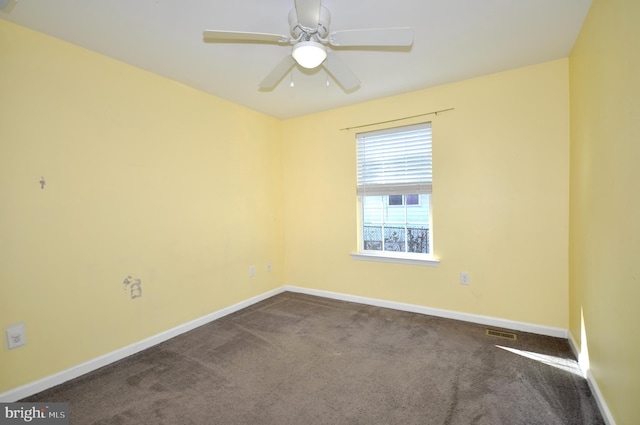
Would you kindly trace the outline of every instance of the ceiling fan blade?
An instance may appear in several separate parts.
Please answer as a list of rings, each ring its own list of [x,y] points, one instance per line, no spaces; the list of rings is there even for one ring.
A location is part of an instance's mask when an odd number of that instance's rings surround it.
[[[259,85],[259,88],[265,90],[270,90],[274,88],[291,69],[294,65],[293,59],[289,54],[281,60],[281,61],[267,76]]]
[[[319,23],[320,13],[321,0],[295,0],[295,4],[296,12],[299,24],[304,27],[312,30],[317,28]]]
[[[403,28],[386,28],[374,29],[352,30],[338,31],[331,33],[328,37],[329,44],[338,47],[361,46],[410,46],[413,42],[413,29],[408,26]]]
[[[277,43],[284,44],[289,43],[290,38],[286,36],[276,34],[247,32],[210,30],[205,30],[203,33],[203,37],[204,41],[214,41],[229,42],[233,41],[246,42],[254,42]]]
[[[325,68],[339,84],[343,87],[345,91],[350,91],[358,87],[360,84],[359,80],[339,57],[332,53],[328,53],[328,57],[323,64]]]

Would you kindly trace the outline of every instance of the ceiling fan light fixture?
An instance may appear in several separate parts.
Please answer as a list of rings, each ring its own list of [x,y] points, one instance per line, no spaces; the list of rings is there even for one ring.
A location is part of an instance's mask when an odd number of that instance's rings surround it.
[[[326,47],[315,41],[302,41],[293,46],[292,55],[295,61],[301,66],[308,69],[313,69],[320,65],[327,57]]]

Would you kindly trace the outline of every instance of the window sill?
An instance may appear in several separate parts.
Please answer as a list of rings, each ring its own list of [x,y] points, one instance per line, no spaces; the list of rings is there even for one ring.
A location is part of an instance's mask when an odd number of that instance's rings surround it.
[[[434,267],[439,265],[440,260],[428,255],[397,253],[384,252],[384,253],[373,251],[366,251],[368,252],[351,253],[351,257],[356,260],[393,263],[417,265]]]

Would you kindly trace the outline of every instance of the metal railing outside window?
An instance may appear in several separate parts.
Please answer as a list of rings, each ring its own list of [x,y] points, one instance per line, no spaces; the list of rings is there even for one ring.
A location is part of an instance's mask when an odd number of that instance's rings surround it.
[[[429,228],[425,226],[395,226],[373,225],[365,225],[363,228],[363,236],[364,250],[400,252],[419,253],[429,254]]]

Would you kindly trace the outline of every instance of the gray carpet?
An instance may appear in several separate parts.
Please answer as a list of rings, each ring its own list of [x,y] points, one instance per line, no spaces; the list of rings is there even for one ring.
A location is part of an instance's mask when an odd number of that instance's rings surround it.
[[[518,332],[516,341],[486,335],[486,327],[457,321],[292,293],[283,293],[111,365],[31,397],[23,401],[70,402],[71,424],[172,424],[265,424],[288,425],[341,424],[491,424],[587,425],[604,423],[586,381],[571,369],[578,369],[566,340]]]

